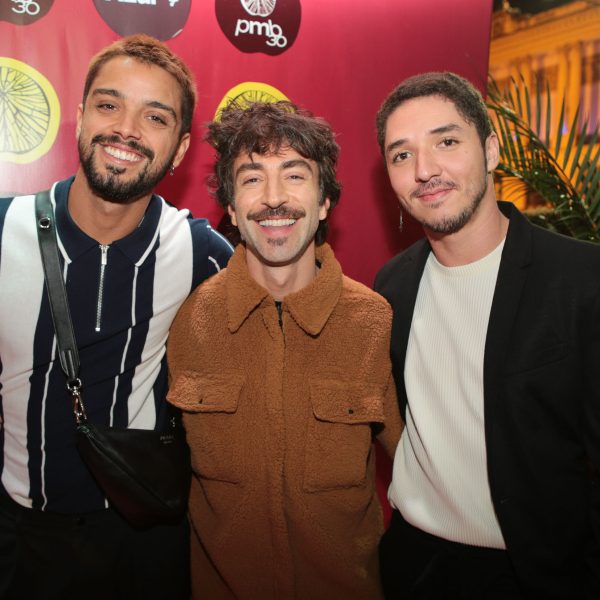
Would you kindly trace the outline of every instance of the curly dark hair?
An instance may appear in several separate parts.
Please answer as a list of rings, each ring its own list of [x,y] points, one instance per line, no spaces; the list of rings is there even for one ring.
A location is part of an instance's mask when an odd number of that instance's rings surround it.
[[[317,163],[319,172],[320,204],[329,198],[330,205],[327,218],[320,222],[315,238],[315,243],[320,246],[326,239],[329,214],[339,201],[341,186],[336,177],[336,167],[339,151],[333,131],[327,122],[290,102],[281,101],[273,103],[253,102],[243,105],[232,103],[222,110],[215,120],[209,124],[206,139],[216,151],[216,161],[210,182],[213,194],[224,209],[234,204],[234,186],[233,163],[240,154],[264,154],[276,153],[283,148],[290,147],[304,157]]]
[[[192,118],[196,102],[196,90],[194,77],[187,65],[162,42],[150,36],[143,34],[136,34],[121,39],[104,48],[91,59],[84,84],[83,101],[84,106],[92,84],[100,70],[111,59],[121,57],[130,57],[142,63],[156,66],[164,70],[174,77],[180,86],[181,94],[181,112],[182,120],[180,136],[191,131]]]
[[[387,121],[390,116],[400,105],[409,100],[416,98],[430,96],[438,96],[453,103],[456,109],[466,122],[475,126],[483,148],[492,130],[492,124],[484,101],[479,91],[466,79],[452,72],[428,72],[410,77],[405,80],[394,89],[383,102],[376,116],[377,138],[381,152],[385,157],[385,138]]]

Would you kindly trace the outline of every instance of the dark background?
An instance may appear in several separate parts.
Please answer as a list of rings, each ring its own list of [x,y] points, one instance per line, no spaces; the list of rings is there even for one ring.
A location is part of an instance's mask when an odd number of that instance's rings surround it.
[[[559,6],[570,3],[571,0],[509,0],[510,6],[516,9],[520,9],[523,14],[533,14]],[[502,0],[494,0],[493,5],[493,10],[496,11],[502,9]]]

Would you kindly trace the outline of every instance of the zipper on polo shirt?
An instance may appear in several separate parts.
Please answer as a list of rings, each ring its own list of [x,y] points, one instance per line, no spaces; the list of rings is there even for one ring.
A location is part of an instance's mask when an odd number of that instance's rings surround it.
[[[107,255],[109,246],[107,245],[100,244],[101,255],[100,266],[98,290],[96,313],[95,331],[98,332],[101,330],[102,310],[104,291],[105,272],[107,264]]]

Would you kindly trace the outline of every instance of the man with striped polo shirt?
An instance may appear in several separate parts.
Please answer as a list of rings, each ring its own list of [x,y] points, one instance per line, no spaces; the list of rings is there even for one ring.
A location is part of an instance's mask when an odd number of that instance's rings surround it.
[[[396,453],[389,499],[395,509],[390,527],[380,545],[383,582],[387,598],[426,599],[600,599],[600,367],[600,247],[563,237],[531,225],[512,204],[496,201],[492,173],[499,161],[499,144],[480,94],[464,79],[452,73],[427,73],[404,80],[385,100],[377,116],[378,138],[392,187],[403,209],[423,226],[425,237],[385,265],[376,278],[375,289],[387,298],[394,311],[391,354],[400,405],[406,426]]]
[[[175,209],[152,192],[157,183],[180,164],[187,150],[196,95],[193,78],[187,66],[162,43],[147,36],[131,36],[106,47],[91,61],[77,118],[77,138],[81,166],[73,178],[53,184],[50,192],[56,218],[59,249],[80,359],[84,401],[90,422],[124,428],[159,429],[166,420],[167,373],[165,347],[169,328],[178,308],[194,287],[226,265],[232,247],[202,219],[192,219],[188,211]],[[1,201],[0,210],[0,406],[2,411],[0,513],[0,598],[51,599],[90,598],[116,599],[187,598],[189,591],[187,522],[136,531],[112,510],[76,450],[74,416],[57,356],[54,333],[37,241],[33,194]]]

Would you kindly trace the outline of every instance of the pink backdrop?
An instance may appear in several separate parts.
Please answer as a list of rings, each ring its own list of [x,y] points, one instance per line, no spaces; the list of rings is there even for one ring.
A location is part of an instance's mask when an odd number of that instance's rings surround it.
[[[375,140],[374,116],[384,96],[404,77],[424,70],[453,70],[472,80],[483,91],[486,82],[492,0],[278,0],[277,9],[268,17],[252,16],[240,6],[253,0],[36,0],[0,0],[0,56],[16,59],[32,66],[49,80],[59,97],[61,116],[57,138],[48,152],[33,162],[19,165],[2,154],[4,123],[0,114],[0,195],[37,191],[76,171],[75,118],[88,61],[95,52],[123,34],[142,30],[151,33],[182,25],[182,32],[166,42],[189,63],[196,75],[199,94],[191,149],[174,177],[168,177],[158,190],[172,203],[191,208],[196,216],[207,216],[216,227],[223,214],[205,189],[213,158],[211,149],[202,141],[205,122],[210,121],[227,91],[243,82],[259,82],[273,86],[289,98],[330,121],[342,147],[339,172],[345,190],[332,218],[330,241],[346,273],[370,286],[378,267],[420,235],[420,229],[409,221],[401,235],[398,231],[399,207],[390,191]],[[288,41],[286,48],[269,47],[259,36],[245,34],[251,23],[279,24]],[[389,472],[389,463],[384,462],[379,487],[383,495]],[[163,17],[171,7],[182,24],[176,24]],[[239,45],[245,44],[258,52],[242,52],[226,35]],[[7,117],[2,95],[2,73],[0,69],[0,108]],[[37,6],[40,10],[34,17],[25,16]],[[229,18],[229,30],[220,28]],[[109,27],[97,5],[114,28]],[[115,14],[123,14],[115,26]]]
[[[401,236],[397,230],[398,207],[388,188],[375,140],[374,115],[384,96],[405,76],[424,70],[445,69],[461,72],[483,90],[487,73],[489,33],[492,1],[388,0],[279,0],[278,9],[300,8],[300,22],[295,41],[276,57],[261,52],[245,53],[237,49],[222,32],[216,17],[217,8],[241,11],[240,0],[178,0],[180,15],[189,12],[181,33],[166,42],[190,64],[198,79],[199,103],[195,116],[192,147],[175,177],[166,179],[159,189],[174,204],[191,208],[196,216],[207,216],[216,226],[222,214],[206,190],[205,180],[211,168],[212,152],[202,140],[203,124],[212,118],[226,92],[241,82],[263,82],[275,87],[291,99],[330,121],[342,147],[339,174],[345,190],[332,218],[331,242],[347,274],[369,285],[382,263],[418,236],[418,228],[409,225]],[[120,36],[107,25],[94,4],[109,7],[110,0],[37,0],[44,16],[31,24],[8,23],[27,1],[0,0],[0,55],[24,61],[46,77],[57,92],[61,106],[61,122],[56,140],[49,152],[30,164],[16,164],[0,157],[0,194],[35,191],[75,172],[77,163],[74,135],[76,111],[89,58],[102,47]],[[111,7],[143,16],[157,7],[140,5],[145,2],[168,5],[169,0],[137,0],[141,4],[112,0]],[[269,21],[246,14],[247,20]]]

